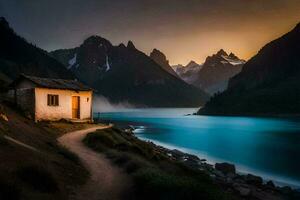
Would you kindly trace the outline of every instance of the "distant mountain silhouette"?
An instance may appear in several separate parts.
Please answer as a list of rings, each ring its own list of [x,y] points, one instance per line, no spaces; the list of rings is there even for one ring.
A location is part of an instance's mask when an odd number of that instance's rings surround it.
[[[79,78],[79,80],[95,88],[97,92],[108,98],[111,102],[119,102],[126,101],[133,104],[157,107],[169,106],[199,106],[204,104],[208,98],[207,94],[199,89],[186,83],[168,72],[162,65],[156,63],[161,61],[165,64],[167,63],[166,58],[158,52],[154,52],[156,61],[137,49],[131,41],[127,45],[121,44],[117,46],[113,46],[108,40],[98,36],[91,36],[84,41],[79,47],[72,49],[68,49],[58,50],[51,52],[52,56],[62,63]]]
[[[215,96],[208,102],[204,108],[199,111],[199,114],[243,115],[252,114],[300,114],[300,44],[300,24],[298,24],[292,31],[266,45],[251,59],[245,64],[241,72],[232,78],[230,79],[228,89],[224,92]]]
[[[211,94],[224,91],[227,87],[229,79],[241,71],[243,65],[245,61],[240,59],[232,53],[228,54],[222,49],[215,54],[206,58],[205,64],[200,65],[192,61],[185,67],[181,66],[176,66],[176,71],[181,78],[188,83],[200,88]]]
[[[73,79],[74,75],[69,71],[64,68],[62,64],[50,56],[49,56],[47,52],[29,43],[23,38],[17,35],[9,25],[5,18],[0,17],[0,81],[6,82],[14,79],[18,77],[20,73],[44,77],[61,78]]]

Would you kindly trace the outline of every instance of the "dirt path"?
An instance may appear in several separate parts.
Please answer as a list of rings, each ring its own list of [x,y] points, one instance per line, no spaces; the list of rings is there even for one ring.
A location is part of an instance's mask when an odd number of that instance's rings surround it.
[[[71,132],[64,135],[58,139],[59,143],[78,155],[84,165],[90,172],[91,176],[87,183],[83,187],[78,189],[75,194],[71,199],[78,200],[119,200],[124,192],[129,190],[131,185],[130,179],[127,174],[126,174],[117,167],[112,165],[108,159],[104,155],[97,153],[85,146],[82,142],[82,140],[85,136],[85,135],[98,129],[102,129],[109,128],[109,126],[104,127],[100,126],[83,130]]]

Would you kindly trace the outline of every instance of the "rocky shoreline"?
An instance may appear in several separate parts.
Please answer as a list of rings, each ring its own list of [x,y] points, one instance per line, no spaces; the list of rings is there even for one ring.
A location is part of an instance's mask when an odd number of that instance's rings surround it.
[[[205,159],[201,159],[196,156],[191,154],[185,153],[176,149],[171,150],[161,146],[157,145],[150,141],[148,141],[156,151],[169,157],[171,160],[179,162],[190,168],[203,171],[209,174],[212,179],[219,185],[227,191],[231,192],[245,199],[270,200],[293,199],[300,199],[300,190],[295,190],[288,186],[281,187],[274,184],[273,181],[264,182],[262,177],[251,174],[246,174],[246,175],[237,173],[236,170],[235,165],[228,163],[217,163],[214,165],[208,164]],[[126,132],[132,132],[132,129],[125,129]]]
[[[299,191],[295,190],[288,186],[281,187],[277,186],[271,181],[264,183],[262,177],[256,176],[252,174],[243,175],[236,172],[235,165],[227,163],[217,163],[214,165],[207,164],[205,159],[201,159],[194,155],[184,153],[178,150],[172,150],[153,144],[153,145],[162,152],[167,154],[171,159],[178,161],[189,167],[207,172],[216,182],[226,189],[238,194],[243,197],[251,197],[255,199],[267,200],[268,199],[286,199],[287,196],[296,197],[300,199],[300,195]]]

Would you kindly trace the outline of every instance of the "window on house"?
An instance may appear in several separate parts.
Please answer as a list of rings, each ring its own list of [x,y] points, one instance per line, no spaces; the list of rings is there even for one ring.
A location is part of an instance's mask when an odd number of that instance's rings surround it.
[[[48,106],[58,106],[59,104],[59,96],[57,95],[48,94],[47,103]]]

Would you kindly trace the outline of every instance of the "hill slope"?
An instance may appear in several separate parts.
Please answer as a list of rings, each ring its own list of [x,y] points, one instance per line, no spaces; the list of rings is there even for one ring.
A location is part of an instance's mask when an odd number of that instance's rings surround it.
[[[45,77],[62,78],[71,79],[75,77],[63,67],[64,66],[56,60],[49,56],[47,52],[29,43],[24,39],[16,34],[5,19],[6,18],[0,17],[0,71],[2,75],[7,77],[12,80],[18,77],[20,73],[24,73],[30,75]]]
[[[250,60],[245,64],[241,72],[230,80],[228,90],[221,94],[216,96],[209,101],[204,108],[197,113],[202,114],[229,114],[227,115],[238,114],[300,114],[300,59],[299,55],[300,49],[300,24],[298,24],[292,31],[266,45]]]
[[[208,95],[195,87],[188,84],[176,77],[170,74],[148,56],[135,48],[134,44],[130,40],[127,46],[121,44],[118,46],[114,46],[107,40],[98,36],[91,36],[84,41],[81,46],[73,49],[56,50],[50,54],[62,63],[79,78],[79,80],[95,88],[99,93],[107,98],[112,102],[128,102],[137,105],[143,105],[156,107],[187,106],[200,106],[208,99]]]
[[[63,131],[57,127],[68,127],[71,129],[78,129],[82,128],[75,124],[57,123],[59,126],[54,127],[54,123],[41,123],[37,124],[31,120],[24,117],[19,112],[4,105],[0,101],[0,114],[7,118],[0,117],[0,156],[1,160],[0,171],[0,200],[19,200],[28,199],[32,200],[49,199],[63,200],[69,198],[76,189],[87,181],[89,175],[87,171],[82,165],[77,157],[66,149],[58,145],[56,139]]]

